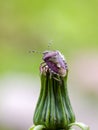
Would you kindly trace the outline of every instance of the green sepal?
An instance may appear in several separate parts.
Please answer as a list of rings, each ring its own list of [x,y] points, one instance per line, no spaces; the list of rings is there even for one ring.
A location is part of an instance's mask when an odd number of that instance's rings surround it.
[[[38,126],[33,126],[28,130],[44,130],[45,128],[45,126],[41,125],[36,125]]]
[[[76,122],[69,124],[69,127],[76,126],[80,127],[82,130],[89,130],[89,127],[83,123],[79,122]],[[71,130],[70,128],[69,130]]]

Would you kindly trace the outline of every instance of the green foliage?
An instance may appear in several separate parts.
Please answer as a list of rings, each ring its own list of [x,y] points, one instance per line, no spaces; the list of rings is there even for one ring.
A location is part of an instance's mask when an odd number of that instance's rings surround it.
[[[62,0],[58,1],[54,0],[55,1],[49,0],[45,1],[45,0],[42,1],[38,0],[34,1],[28,0],[29,1],[23,0],[8,0],[10,1],[5,0],[1,0],[0,3],[0,73],[3,72],[1,73],[8,71],[17,71],[30,72],[32,69],[32,65],[31,61],[36,62],[35,64],[36,66],[39,61],[38,59],[39,55],[29,57],[27,51],[30,49],[34,49],[42,51],[44,49],[46,49],[48,41],[52,39],[54,40],[54,49],[59,49],[64,52],[66,52],[66,55],[70,55],[76,51],[80,49],[82,49],[86,48],[90,49],[98,47],[98,25],[97,27],[98,21],[97,13],[98,11],[98,1],[94,0],[85,1],[83,0],[79,0],[71,1],[73,0],[66,1]],[[34,68],[34,70],[33,68],[34,74],[37,70]]]

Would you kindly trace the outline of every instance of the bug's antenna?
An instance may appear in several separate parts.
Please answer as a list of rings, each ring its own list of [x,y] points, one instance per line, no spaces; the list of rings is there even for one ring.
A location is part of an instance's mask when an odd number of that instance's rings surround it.
[[[29,50],[29,53],[37,53],[42,54],[42,52],[34,50]]]
[[[48,44],[48,48],[49,50],[52,43],[53,45],[53,40],[50,40]]]

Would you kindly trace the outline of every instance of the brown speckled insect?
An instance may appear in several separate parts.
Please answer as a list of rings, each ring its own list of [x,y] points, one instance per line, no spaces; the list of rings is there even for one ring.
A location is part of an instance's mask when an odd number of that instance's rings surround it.
[[[48,67],[50,72],[58,75],[64,77],[66,74],[66,72],[68,68],[67,67],[67,63],[65,62],[65,58],[64,57],[60,52],[56,50],[57,51],[44,51],[43,54],[43,58],[41,58],[45,61],[40,65],[44,65],[42,66],[46,67],[44,66]]]
[[[67,64],[64,57],[59,51],[55,50],[52,51],[48,50],[46,51],[45,51],[41,54],[43,54],[42,60],[43,59],[44,62],[41,63],[40,68],[41,72],[42,71],[44,67],[45,70],[50,70],[48,71],[52,74],[53,73],[58,75],[62,77],[64,77],[65,76],[68,69]],[[38,51],[34,51],[32,52],[36,52]]]

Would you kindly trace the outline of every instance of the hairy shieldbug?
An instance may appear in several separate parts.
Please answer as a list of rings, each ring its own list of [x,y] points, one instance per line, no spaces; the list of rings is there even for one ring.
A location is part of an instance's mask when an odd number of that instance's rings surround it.
[[[44,62],[41,63],[41,68],[43,68],[47,71],[48,70],[51,72],[49,73],[53,73],[63,77],[65,76],[68,68],[67,67],[67,62],[66,64],[65,59],[63,55],[58,51],[44,51],[43,54],[43,58],[42,58]]]
[[[63,55],[57,50],[49,51],[51,50],[44,51],[43,53],[36,51],[33,50],[32,52],[34,53],[35,52],[43,54],[43,58],[42,56],[43,61],[40,66],[40,70],[41,72],[45,72],[45,74],[48,70],[50,73],[51,74],[57,74],[57,75],[62,77],[66,76],[66,74],[68,70],[67,64]],[[48,45],[48,49],[50,46],[51,42],[52,43],[51,41]]]

